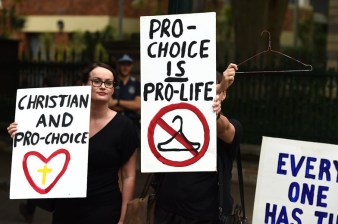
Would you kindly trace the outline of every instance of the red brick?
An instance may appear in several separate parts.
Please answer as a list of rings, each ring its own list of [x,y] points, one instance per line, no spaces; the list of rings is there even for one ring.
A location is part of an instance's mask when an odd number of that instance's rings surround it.
[[[34,0],[25,0],[18,6],[17,10],[18,14],[25,15],[99,15],[118,16],[119,8],[119,1],[115,0],[59,0],[55,1],[49,0],[38,1]],[[138,17],[144,15],[159,14],[163,14],[167,12],[168,0],[156,1],[146,1],[145,5],[139,6],[133,5],[131,0],[124,0],[124,17]],[[157,2],[161,5],[157,8]],[[159,12],[156,10],[159,8]]]

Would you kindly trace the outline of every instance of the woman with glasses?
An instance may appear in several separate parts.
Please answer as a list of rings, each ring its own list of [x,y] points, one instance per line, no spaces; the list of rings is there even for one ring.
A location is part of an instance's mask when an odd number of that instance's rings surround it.
[[[136,169],[136,148],[138,144],[137,134],[132,122],[128,118],[113,110],[109,109],[108,105],[114,91],[116,84],[116,74],[110,66],[102,63],[95,63],[85,69],[82,75],[82,85],[92,85],[91,96],[90,124],[89,137],[89,152],[88,163],[87,194],[87,198],[73,198],[55,199],[55,209],[53,213],[53,224],[70,224],[79,223],[102,224],[123,223],[123,221],[128,201],[132,199],[135,185]],[[16,131],[16,124],[12,123],[8,129],[8,133],[13,137]],[[119,170],[121,173],[121,180],[122,188],[120,189],[118,184],[119,180],[118,175]]]

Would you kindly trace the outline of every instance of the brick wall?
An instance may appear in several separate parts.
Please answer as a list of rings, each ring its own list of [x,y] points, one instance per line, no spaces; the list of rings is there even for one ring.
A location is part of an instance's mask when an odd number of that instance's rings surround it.
[[[291,7],[290,5],[286,13],[283,25],[283,31],[293,31],[294,21],[294,6],[292,5]],[[311,18],[313,12],[311,8],[299,8],[299,12],[298,17],[299,15],[299,21]]]
[[[102,15],[117,16],[119,8],[119,0],[58,0],[57,1],[51,0],[44,0],[40,1],[34,0],[25,0],[19,5],[18,9],[18,13],[24,15]],[[158,14],[162,14],[167,12],[168,4],[168,0],[164,0],[158,1],[153,0],[143,1],[146,2],[142,5],[135,5],[132,0],[124,0],[124,17],[138,17],[143,15]]]

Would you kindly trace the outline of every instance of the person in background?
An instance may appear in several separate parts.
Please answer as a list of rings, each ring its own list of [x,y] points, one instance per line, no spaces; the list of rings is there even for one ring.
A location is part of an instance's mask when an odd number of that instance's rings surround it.
[[[140,110],[141,106],[140,87],[140,82],[136,78],[132,76],[133,60],[129,55],[125,54],[117,60],[117,69],[119,76],[119,86],[118,91],[115,92],[111,101],[110,102],[110,108],[116,111],[120,112],[125,115],[132,120],[139,134],[140,130]]]
[[[133,197],[135,185],[136,169],[136,149],[138,144],[138,137],[134,126],[130,120],[124,116],[108,107],[111,98],[114,91],[117,78],[115,71],[108,65],[101,63],[94,63],[84,70],[82,78],[82,85],[86,85],[91,86],[91,99],[89,141],[87,190],[87,198],[66,198],[54,199],[53,224],[72,224],[76,223],[87,224],[110,224],[115,223],[122,224],[125,215],[127,204]],[[7,129],[10,136],[14,137],[17,130],[18,124],[14,122]],[[122,187],[120,191],[118,183],[119,179],[118,174],[120,170]]]
[[[173,172],[171,173],[161,173],[158,179],[159,182],[157,192],[157,197],[155,213],[155,224],[219,224],[219,203],[218,172]],[[222,209],[224,214],[229,215],[232,213],[233,201],[230,190],[231,182],[232,162],[235,157],[241,132],[241,126],[239,122],[235,120],[229,120],[221,111],[221,103],[226,97],[226,92],[228,88],[234,81],[235,73],[237,70],[237,65],[231,63],[223,73],[224,74],[217,77],[218,83],[216,87],[217,93],[213,105],[213,109],[217,116],[217,157],[223,162],[216,165],[222,166],[224,171],[223,188],[224,195],[223,199],[224,205]]]

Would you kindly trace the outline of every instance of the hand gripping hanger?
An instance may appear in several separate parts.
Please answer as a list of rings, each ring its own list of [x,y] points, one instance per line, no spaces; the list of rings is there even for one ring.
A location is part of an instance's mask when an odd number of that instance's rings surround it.
[[[273,73],[292,72],[299,72],[312,71],[312,65],[309,65],[304,63],[285,54],[281,52],[277,51],[271,49],[271,41],[270,32],[266,30],[264,30],[263,32],[262,30],[261,36],[266,32],[269,36],[269,42],[268,49],[257,54],[249,58],[238,64],[237,65],[238,67],[243,64],[256,57],[262,54],[270,52],[276,53],[286,57],[306,67],[306,69],[300,69],[286,70],[282,70],[258,71],[245,71],[243,72],[237,71],[236,74],[241,73],[241,74],[252,73]]]

